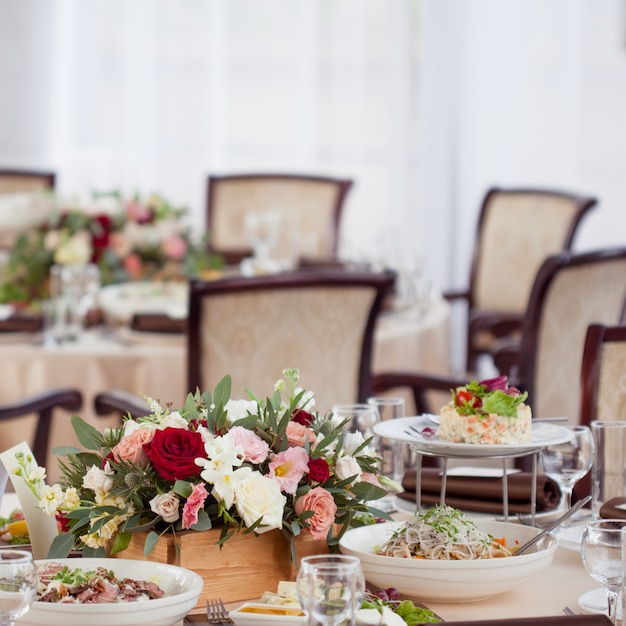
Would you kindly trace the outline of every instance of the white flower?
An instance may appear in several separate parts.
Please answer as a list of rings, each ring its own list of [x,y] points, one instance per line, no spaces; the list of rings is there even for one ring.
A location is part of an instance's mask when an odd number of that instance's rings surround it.
[[[112,478],[113,472],[108,461],[105,466],[104,470],[94,465],[89,469],[83,478],[82,486],[87,489],[91,489],[96,492],[101,492],[108,493],[111,489],[113,485],[113,480]]]
[[[64,508],[68,509],[72,509],[80,507],[80,497],[76,488],[70,487],[65,491],[62,504]]]
[[[313,411],[315,407],[314,393],[307,389],[303,394],[298,403],[298,408],[303,408],[309,411]],[[295,394],[296,396],[304,391],[301,387],[295,388]]]
[[[26,478],[27,481],[32,483],[41,482],[45,481],[46,475],[46,468],[39,466],[29,472]]]
[[[363,447],[357,454],[356,450],[364,443],[365,439],[360,431],[356,432],[350,432],[345,434],[344,437],[343,450],[345,454],[353,456],[375,456],[375,450],[368,446]]]
[[[142,427],[138,422],[132,419],[124,421],[123,430],[123,437],[126,437]]]
[[[250,413],[255,414],[258,412],[258,404],[256,401],[242,400],[229,400],[224,407],[228,415],[228,417],[231,422],[235,422],[248,416]]]
[[[158,515],[160,515],[165,522],[170,523],[179,519],[179,499],[177,495],[171,491],[167,493],[159,494],[150,500],[150,509]]]
[[[65,241],[59,246],[54,254],[54,262],[60,265],[81,265],[89,262],[92,255],[92,248],[90,236],[86,231],[80,231]]]
[[[345,455],[338,458],[335,465],[335,474],[340,480],[344,480],[348,478],[356,475],[355,483],[360,481],[361,469],[358,463],[354,457],[349,455]]]
[[[250,475],[252,471],[251,467],[247,466],[233,470],[233,468],[222,467],[219,472],[209,468],[202,471],[201,476],[207,483],[213,485],[212,494],[222,500],[224,507],[228,509],[232,506],[235,499],[236,488],[238,484]]]
[[[165,418],[162,423],[162,428],[177,428],[188,429],[189,427],[187,422],[181,415],[178,411],[171,411]]]
[[[270,530],[282,528],[283,514],[286,498],[281,492],[278,482],[263,475],[258,471],[254,471],[246,478],[235,485],[235,507],[248,528],[260,518],[262,523],[254,529],[256,533],[260,534]]]
[[[58,483],[51,486],[43,485],[40,491],[40,500],[37,506],[50,516],[54,515],[59,507],[64,503],[64,495],[61,487]]]

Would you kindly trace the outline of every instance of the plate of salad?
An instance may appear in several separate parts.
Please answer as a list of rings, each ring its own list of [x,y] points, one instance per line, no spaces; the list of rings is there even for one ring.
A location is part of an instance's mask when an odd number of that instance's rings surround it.
[[[30,546],[30,540],[26,523],[23,512],[19,509],[15,509],[6,517],[0,517],[0,547],[25,547]]]

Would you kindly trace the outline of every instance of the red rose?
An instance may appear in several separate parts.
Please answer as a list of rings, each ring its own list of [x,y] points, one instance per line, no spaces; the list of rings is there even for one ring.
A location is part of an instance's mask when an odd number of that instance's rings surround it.
[[[201,474],[202,468],[195,463],[196,458],[206,458],[206,454],[200,433],[190,431],[180,428],[166,428],[162,430],[156,430],[151,442],[144,444],[144,449],[147,455],[159,476],[167,480],[174,481],[180,479],[186,479],[192,476]]]
[[[328,480],[330,476],[330,472],[328,464],[323,458],[314,458],[309,461],[308,468],[307,478],[309,482],[314,482],[322,484]]]
[[[314,419],[312,414],[304,410],[300,409],[293,410],[293,412],[291,417],[292,421],[308,427],[310,426]]]

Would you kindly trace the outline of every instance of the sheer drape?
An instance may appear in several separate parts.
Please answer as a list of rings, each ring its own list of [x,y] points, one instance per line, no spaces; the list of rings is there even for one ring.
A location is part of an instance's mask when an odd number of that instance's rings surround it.
[[[61,193],[86,195],[92,189],[159,191],[175,202],[192,207],[196,224],[203,227],[206,174],[246,171],[282,171],[351,177],[357,182],[346,207],[343,246],[354,254],[378,255],[398,244],[398,236],[391,224],[417,229],[419,210],[415,203],[418,168],[416,155],[418,2],[411,0],[275,0],[259,2],[252,0],[67,0],[1,0],[0,42],[12,53],[0,63],[4,110],[13,122],[1,130],[0,163],[10,166],[46,166],[56,170]]]

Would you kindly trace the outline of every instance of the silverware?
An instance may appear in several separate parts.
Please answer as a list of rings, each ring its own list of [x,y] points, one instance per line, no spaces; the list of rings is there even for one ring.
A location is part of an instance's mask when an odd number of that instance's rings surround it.
[[[576,615],[575,611],[573,611],[570,607],[566,606],[563,609],[563,614],[571,616]]]
[[[587,496],[580,500],[569,509],[565,513],[537,535],[521,546],[514,552],[513,556],[517,556],[523,554],[540,541],[553,530],[576,513],[581,508],[591,500],[591,496]]]
[[[215,599],[213,600],[207,600],[207,611],[208,623],[224,626],[231,625],[235,623],[229,616],[222,599]]]

